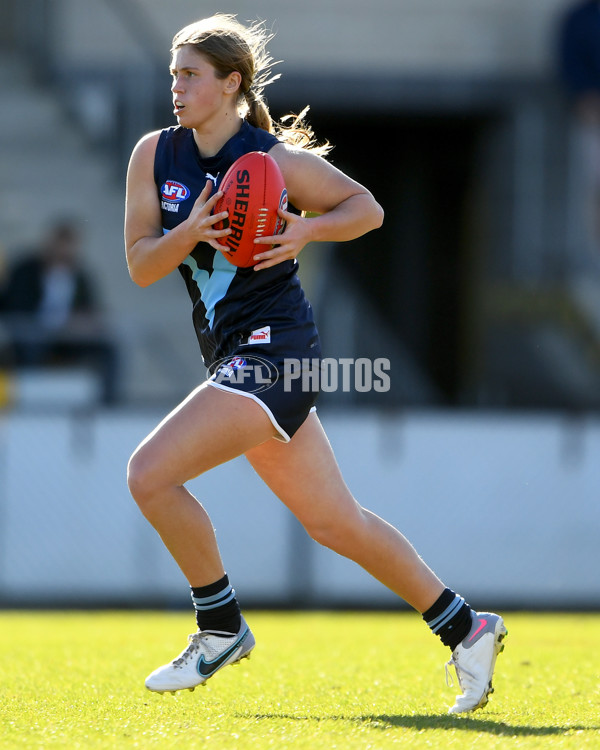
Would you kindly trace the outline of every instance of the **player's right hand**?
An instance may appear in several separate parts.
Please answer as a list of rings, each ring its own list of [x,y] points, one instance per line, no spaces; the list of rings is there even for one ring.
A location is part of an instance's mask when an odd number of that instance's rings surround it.
[[[217,242],[217,238],[224,237],[231,233],[231,229],[215,229],[213,225],[228,218],[228,212],[224,211],[214,214],[212,212],[218,200],[222,197],[223,193],[219,191],[211,196],[213,184],[211,180],[207,179],[205,186],[196,200],[188,218],[185,222],[187,230],[197,242],[205,242],[215,249],[223,251],[223,246]]]

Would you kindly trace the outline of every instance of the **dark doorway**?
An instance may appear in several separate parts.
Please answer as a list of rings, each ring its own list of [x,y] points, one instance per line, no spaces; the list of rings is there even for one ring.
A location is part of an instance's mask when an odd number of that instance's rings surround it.
[[[417,362],[429,375],[445,404],[456,404],[461,401],[468,378],[470,333],[474,314],[473,289],[480,264],[477,259],[481,251],[474,241],[474,226],[477,222],[475,204],[480,202],[480,147],[488,126],[487,118],[471,116],[412,117],[372,115],[360,118],[341,115],[311,113],[311,122],[317,134],[336,145],[331,155],[332,162],[370,188],[385,210],[385,222],[380,230],[354,242],[341,244],[336,251],[340,260],[353,275],[385,320],[389,322]]]

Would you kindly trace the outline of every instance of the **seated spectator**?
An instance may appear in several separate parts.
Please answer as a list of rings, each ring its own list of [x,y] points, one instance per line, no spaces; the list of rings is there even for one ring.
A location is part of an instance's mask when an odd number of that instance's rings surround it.
[[[18,258],[7,270],[0,296],[0,311],[11,339],[13,364],[17,367],[30,367],[72,364],[91,365],[101,374],[103,385],[103,400],[107,403],[114,403],[116,384],[116,350],[99,309],[93,284],[80,263],[80,231],[73,221],[60,221],[53,226],[39,247]]]

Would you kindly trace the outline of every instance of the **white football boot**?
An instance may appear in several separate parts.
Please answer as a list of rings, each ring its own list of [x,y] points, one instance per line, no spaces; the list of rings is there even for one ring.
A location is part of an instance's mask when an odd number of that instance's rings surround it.
[[[462,694],[457,696],[455,704],[448,710],[450,714],[473,711],[486,705],[489,694],[493,692],[492,679],[497,656],[504,648],[503,640],[508,633],[501,616],[491,613],[473,613],[471,631],[455,649],[450,660],[446,665],[446,674],[447,682],[451,686],[451,678],[448,667],[454,666]]]
[[[236,663],[249,656],[255,645],[255,639],[242,616],[240,629],[237,635],[228,633],[213,631],[199,631],[188,636],[188,645],[180,655],[170,663],[155,670],[146,678],[145,685],[151,691],[162,693],[166,691],[173,692],[184,689],[192,691],[199,685],[203,684],[219,670],[227,665]]]

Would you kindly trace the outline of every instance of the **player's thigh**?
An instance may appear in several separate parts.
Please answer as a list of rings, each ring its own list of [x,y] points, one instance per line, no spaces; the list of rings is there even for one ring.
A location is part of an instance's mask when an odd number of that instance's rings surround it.
[[[312,412],[289,443],[270,441],[246,451],[246,457],[262,479],[286,506],[306,525],[321,524],[327,519],[355,513],[359,508],[345,483],[328,439],[316,414]]]
[[[171,484],[180,485],[215,466],[223,463],[272,438],[276,433],[266,412],[252,399],[203,384],[194,391],[159,424],[137,448],[130,462],[130,476],[132,472],[143,478],[144,483],[154,482],[158,485]]]

